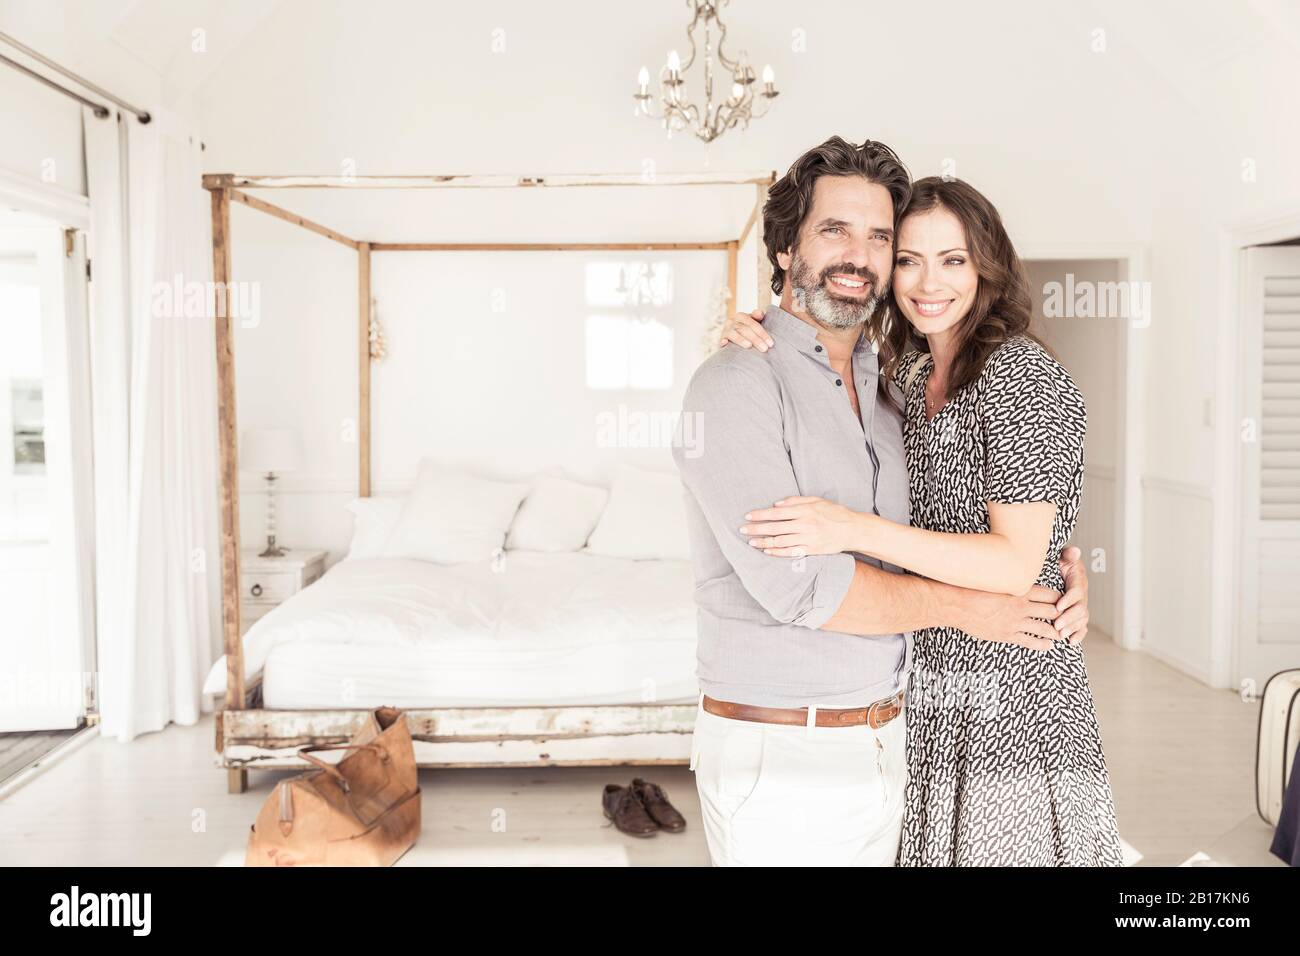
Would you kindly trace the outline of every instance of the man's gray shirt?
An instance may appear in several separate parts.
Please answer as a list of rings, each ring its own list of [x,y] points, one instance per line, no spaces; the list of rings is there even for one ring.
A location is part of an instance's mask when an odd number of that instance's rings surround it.
[[[778,307],[769,306],[763,325],[776,344],[767,353],[728,345],[700,365],[686,391],[673,453],[684,483],[698,610],[698,679],[702,690],[714,699],[774,707],[853,707],[890,695],[899,687],[907,645],[903,635],[863,636],[818,629],[836,612],[848,592],[856,559],[881,567],[876,558],[839,554],[792,559],[765,555],[740,532],[745,513],[793,495],[817,496],[904,524],[909,521],[908,482],[900,415],[887,401],[875,354],[863,339],[854,351],[853,368],[861,415],[855,417],[840,376],[832,369],[814,327]],[[901,406],[901,393],[888,385]]]

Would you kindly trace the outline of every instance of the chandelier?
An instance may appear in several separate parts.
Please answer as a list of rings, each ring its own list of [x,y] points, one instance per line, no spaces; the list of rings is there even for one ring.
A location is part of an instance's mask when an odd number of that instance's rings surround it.
[[[746,51],[742,50],[734,61],[722,50],[727,30],[719,17],[718,8],[729,0],[686,0],[695,15],[687,28],[691,51],[684,64],[675,49],[669,52],[667,61],[659,73],[660,117],[670,139],[674,132],[689,128],[707,144],[737,125],[747,129],[750,119],[765,116],[778,93],[774,84],[774,73],[770,65],[765,66],[762,73],[763,89],[755,93],[755,74],[748,64]],[[703,82],[704,100],[701,107],[685,96],[683,75],[694,63],[698,52],[696,30],[703,32]],[[643,66],[639,72],[634,115],[656,116],[651,100],[648,70]],[[714,103],[715,68],[719,66],[730,74],[729,98]],[[762,97],[756,108],[755,97]]]
[[[664,307],[672,302],[672,267],[667,263],[654,263],[636,262],[627,264],[620,268],[619,279],[614,291],[623,299],[624,305],[635,309],[645,305]]]

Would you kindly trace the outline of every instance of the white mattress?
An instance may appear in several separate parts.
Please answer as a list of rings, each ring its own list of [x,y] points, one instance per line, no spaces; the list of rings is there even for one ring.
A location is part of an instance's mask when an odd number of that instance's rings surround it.
[[[690,563],[681,561],[636,561],[578,553],[548,554],[510,550],[497,571],[489,564],[442,565],[407,559],[346,560],[335,565],[316,582],[259,619],[244,637],[246,679],[263,675],[263,706],[279,709],[358,708],[388,704],[401,707],[536,705],[693,701],[698,693],[695,678],[696,619]],[[203,691],[225,692],[225,657],[213,666]]]

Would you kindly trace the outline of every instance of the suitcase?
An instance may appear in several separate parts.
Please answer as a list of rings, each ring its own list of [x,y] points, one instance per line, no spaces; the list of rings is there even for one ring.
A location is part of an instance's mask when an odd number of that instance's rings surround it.
[[[1276,826],[1280,817],[1284,794],[1294,769],[1293,764],[1300,741],[1300,667],[1276,673],[1266,682],[1261,701],[1257,742],[1256,795],[1258,813],[1270,825]]]

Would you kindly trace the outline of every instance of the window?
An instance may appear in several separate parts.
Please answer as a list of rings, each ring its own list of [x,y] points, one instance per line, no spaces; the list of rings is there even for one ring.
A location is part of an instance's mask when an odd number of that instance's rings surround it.
[[[588,263],[586,273],[586,305],[595,311],[588,315],[585,326],[587,387],[596,390],[668,390],[673,384],[674,331],[668,320],[673,299],[673,271],[670,263],[604,261]]]
[[[14,465],[14,474],[43,474],[45,458],[42,389],[40,381],[16,380],[12,382],[11,400]]]
[[[0,329],[5,345],[0,351],[0,432],[5,447],[0,448],[0,539],[43,534],[46,525],[45,490],[44,346],[39,282],[35,257],[11,256],[0,259]]]

